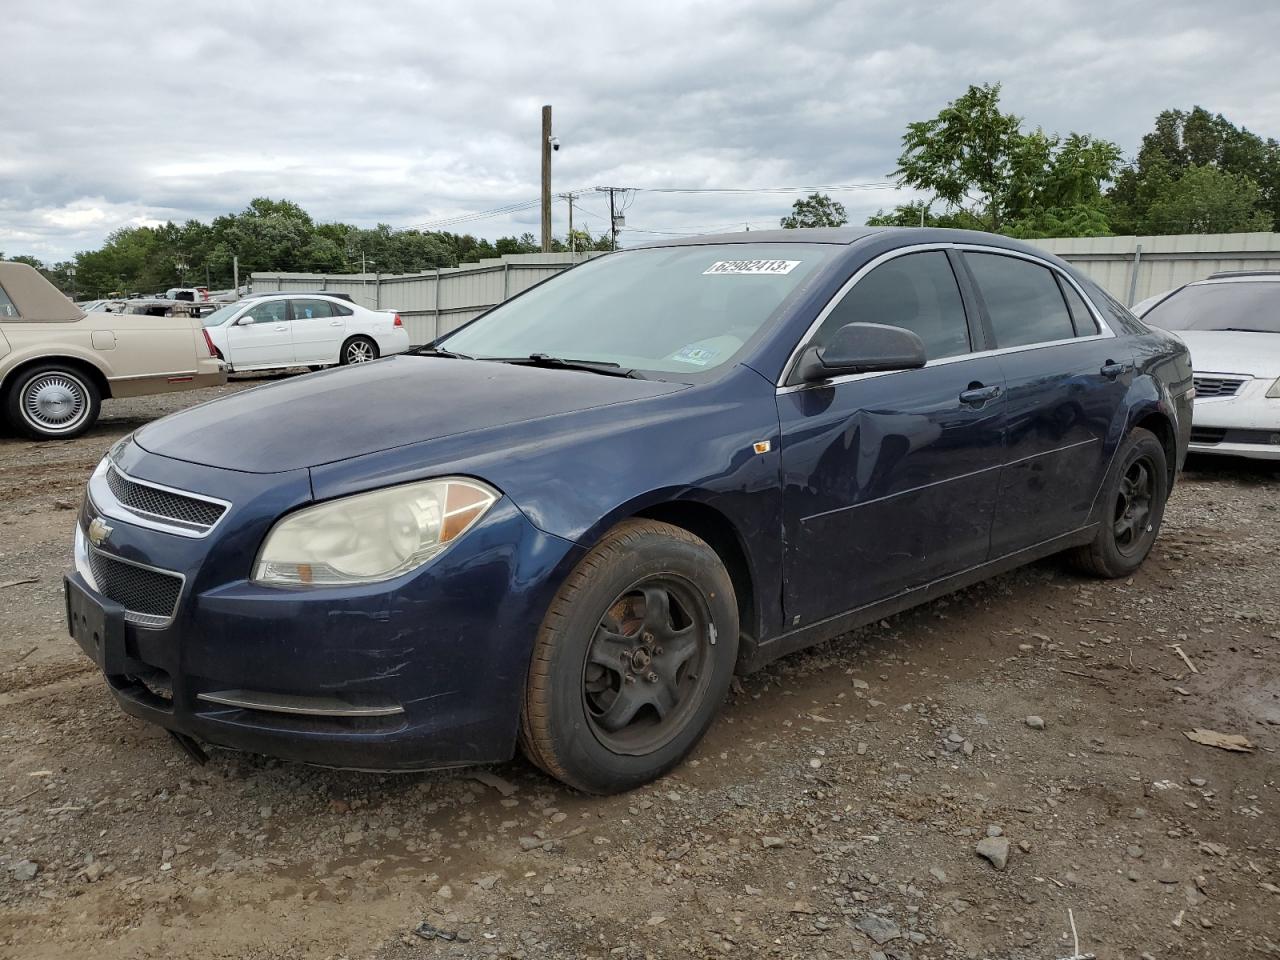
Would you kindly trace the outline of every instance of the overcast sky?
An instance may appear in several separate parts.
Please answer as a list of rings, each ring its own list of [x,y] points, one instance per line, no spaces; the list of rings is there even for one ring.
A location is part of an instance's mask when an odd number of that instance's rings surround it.
[[[885,183],[906,122],[931,116],[970,83],[1003,82],[1005,107],[1047,130],[1088,132],[1115,140],[1131,155],[1159,109],[1200,104],[1268,136],[1280,136],[1280,77],[1276,72],[1280,3],[1187,0],[934,3],[930,0],[676,3],[334,3],[55,0],[14,6],[5,17],[0,71],[0,251],[55,260],[97,245],[118,226],[217,216],[262,195],[296,200],[320,220],[416,225],[538,198],[540,105],[552,103],[561,150],[554,156],[553,190],[614,186],[732,188]],[[626,226],[635,230],[690,232],[776,225],[795,194],[673,194],[638,192],[630,197]],[[467,221],[448,228],[490,237],[539,229],[535,207],[510,215]],[[856,222],[906,196],[882,187],[834,192]],[[606,229],[607,200],[588,192],[577,207],[593,234]],[[557,202],[554,229],[564,232],[567,206]],[[655,237],[628,229],[623,243]]]

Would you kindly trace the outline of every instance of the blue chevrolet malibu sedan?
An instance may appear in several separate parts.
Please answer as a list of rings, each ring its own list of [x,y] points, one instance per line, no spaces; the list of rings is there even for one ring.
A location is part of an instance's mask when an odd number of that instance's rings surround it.
[[[1148,327],[1066,263],[1011,239],[957,230],[840,229],[750,233],[683,240],[606,255],[546,281],[417,352],[244,391],[154,422],[117,444],[94,472],[81,508],[66,593],[70,629],[127,713],[167,728],[194,751],[199,741],[324,765],[396,771],[506,760],[519,748],[550,775],[590,793],[632,789],[678,764],[708,728],[734,674],[1045,555],[1069,550],[1086,571],[1109,578],[1131,574],[1150,551],[1189,438],[1193,386],[1187,352],[1175,338]]]

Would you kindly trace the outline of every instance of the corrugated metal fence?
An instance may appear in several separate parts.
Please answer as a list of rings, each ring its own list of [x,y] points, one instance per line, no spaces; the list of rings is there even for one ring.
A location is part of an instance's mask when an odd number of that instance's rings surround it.
[[[1070,262],[1122,302],[1130,306],[1148,297],[1220,271],[1280,270],[1280,233],[1234,233],[1131,237],[1063,238],[1031,241]]]
[[[313,291],[324,290],[349,294],[357,302],[374,309],[396,309],[403,317],[413,344],[426,343],[452,330],[491,307],[578,262],[598,254],[521,254],[410,275],[253,273],[253,290]],[[1129,306],[1147,297],[1222,270],[1280,270],[1280,232],[1136,237],[1058,238],[1032,242],[1070,262]]]
[[[375,309],[396,310],[402,317],[414,345],[426,343],[458,327],[498,303],[575,264],[598,254],[512,254],[476,263],[407,275],[345,274],[255,273],[251,276],[253,291],[326,291],[349,294],[356,303]]]

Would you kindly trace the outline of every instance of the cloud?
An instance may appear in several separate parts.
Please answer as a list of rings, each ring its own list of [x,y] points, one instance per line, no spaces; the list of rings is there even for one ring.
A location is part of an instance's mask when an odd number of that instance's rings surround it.
[[[1280,9],[1250,3],[1165,1],[1156,17],[1146,5],[1062,0],[1033,4],[988,0],[943,7],[928,0],[671,2],[637,4],[393,3],[371,7],[331,2],[192,2],[69,0],[28,7],[5,23],[5,94],[0,104],[0,250],[57,260],[100,243],[110,231],[132,223],[212,218],[262,195],[296,200],[320,219],[402,227],[537,198],[540,105],[552,102],[562,150],[554,156],[554,189],[586,189],[574,212],[595,233],[607,228],[607,200],[592,187],[750,187],[883,182],[893,168],[905,123],[931,115],[971,83],[1003,81],[1006,108],[1049,130],[1082,130],[1116,140],[1131,154],[1159,109],[1201,104],[1265,134],[1280,135],[1280,94],[1272,76],[1274,37],[1280,35]],[[787,194],[640,194],[628,195],[628,228],[668,232],[774,225],[795,197]],[[906,196],[898,191],[867,188],[836,193],[856,221]],[[488,237],[537,229],[537,209],[457,226]],[[555,229],[566,229],[567,205],[556,202]],[[627,232],[629,241],[662,235]]]

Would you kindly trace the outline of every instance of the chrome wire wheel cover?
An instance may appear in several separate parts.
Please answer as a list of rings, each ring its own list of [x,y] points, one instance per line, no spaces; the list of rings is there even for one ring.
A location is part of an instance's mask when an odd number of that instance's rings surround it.
[[[57,371],[40,374],[29,381],[23,389],[20,406],[23,417],[31,426],[45,433],[71,432],[81,425],[89,413],[90,404],[88,391],[84,383],[74,376],[66,372]]]
[[[348,363],[358,363],[367,362],[375,359],[374,354],[374,347],[370,342],[362,340],[356,340],[347,345],[346,352],[346,359]]]

